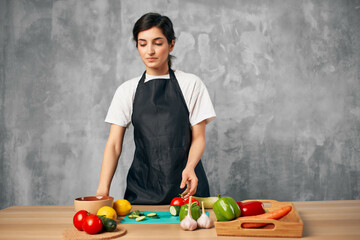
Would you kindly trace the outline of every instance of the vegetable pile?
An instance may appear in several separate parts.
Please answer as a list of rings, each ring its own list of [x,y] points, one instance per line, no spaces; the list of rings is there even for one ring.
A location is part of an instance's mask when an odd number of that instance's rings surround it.
[[[80,231],[84,231],[89,234],[96,234],[102,232],[102,231],[107,232],[112,232],[116,229],[117,225],[116,221],[113,219],[105,217],[105,215],[97,215],[91,214],[88,212],[84,210],[80,210],[74,215],[73,220],[73,225]]]
[[[230,221],[236,219],[273,219],[277,220],[287,215],[292,210],[292,206],[288,206],[273,210],[269,212],[264,206],[261,201],[240,201],[236,202],[232,197],[221,197],[220,195],[217,197],[191,197],[185,201],[182,197],[177,197],[172,200],[170,204],[169,211],[173,216],[179,216],[180,225],[183,230],[194,230],[197,228],[210,228],[214,225],[212,221],[205,213],[204,208],[212,208],[215,214],[217,221]],[[243,223],[241,227],[248,228],[254,228],[263,227],[269,223]],[[202,206],[202,215],[200,208],[200,202]],[[189,202],[191,203],[189,208]]]
[[[206,214],[204,208],[204,204],[202,201],[202,213],[200,217],[200,208],[197,202],[192,202],[192,197],[191,195],[188,202],[190,203],[181,206],[181,208],[179,218],[181,222],[180,221],[180,226],[183,230],[188,231],[192,231],[198,228],[210,228],[213,226],[213,222]],[[185,215],[187,216],[183,216],[183,214]]]

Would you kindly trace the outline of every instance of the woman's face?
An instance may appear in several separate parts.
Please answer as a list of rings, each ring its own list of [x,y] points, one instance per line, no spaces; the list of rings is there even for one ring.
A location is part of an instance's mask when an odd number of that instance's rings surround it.
[[[168,59],[169,53],[173,50],[174,44],[174,40],[170,45],[165,36],[160,29],[156,27],[152,27],[152,28],[139,32],[138,37],[138,44],[137,48],[142,60],[146,66],[146,70],[148,74],[153,75],[165,75],[168,71]]]

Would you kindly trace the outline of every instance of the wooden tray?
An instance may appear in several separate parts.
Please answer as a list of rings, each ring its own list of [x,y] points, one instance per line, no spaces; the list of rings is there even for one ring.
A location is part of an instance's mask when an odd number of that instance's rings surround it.
[[[215,224],[216,231],[218,236],[222,236],[261,237],[295,237],[299,238],[302,237],[303,227],[303,223],[299,215],[294,206],[291,202],[281,202],[273,200],[256,200],[264,203],[266,209],[270,211],[286,206],[292,206],[292,210],[288,214],[282,218],[278,220],[270,219],[252,219],[247,220],[239,218],[231,221],[216,221]],[[243,228],[242,225],[244,223],[270,223],[264,227],[256,228]],[[242,202],[251,201],[255,201],[253,200],[247,200]],[[271,206],[267,205],[271,204]]]

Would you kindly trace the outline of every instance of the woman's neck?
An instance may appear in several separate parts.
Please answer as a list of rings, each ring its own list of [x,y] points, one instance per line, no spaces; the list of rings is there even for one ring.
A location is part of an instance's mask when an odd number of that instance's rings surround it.
[[[165,75],[169,73],[169,67],[167,64],[166,66],[159,68],[146,68],[146,73],[149,75],[156,76],[160,76]]]

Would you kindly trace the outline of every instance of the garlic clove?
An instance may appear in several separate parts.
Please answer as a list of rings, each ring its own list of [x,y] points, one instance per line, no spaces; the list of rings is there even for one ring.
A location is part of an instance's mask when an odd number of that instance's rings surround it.
[[[212,220],[212,219],[209,218],[206,214],[202,214],[198,220],[197,221],[197,222],[199,228],[203,228],[207,229],[211,228],[214,224]]]
[[[191,216],[187,215],[180,223],[180,227],[184,230],[187,231],[192,231],[196,229],[197,227],[197,223]]]
[[[196,229],[198,224],[197,225],[197,221],[194,220],[191,215],[191,204],[192,196],[190,196],[189,203],[188,211],[188,215],[180,222],[180,226],[183,230],[188,231],[186,230],[192,231]]]
[[[202,201],[202,214],[198,220],[197,221],[198,227],[200,228],[204,228],[208,229],[212,227],[214,225],[213,220],[206,215],[204,208],[204,204]]]

